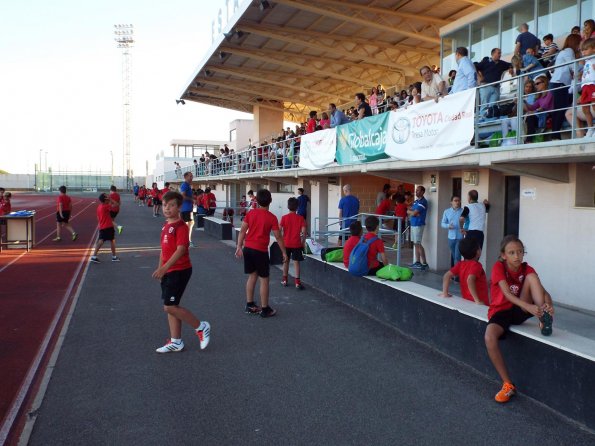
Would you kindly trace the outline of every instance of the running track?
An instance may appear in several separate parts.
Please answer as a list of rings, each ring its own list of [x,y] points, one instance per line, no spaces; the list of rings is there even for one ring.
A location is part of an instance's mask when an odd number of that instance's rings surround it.
[[[73,196],[73,208],[71,222],[79,235],[78,241],[72,242],[68,231],[63,231],[61,243],[52,242],[56,230],[55,211],[56,195],[13,194],[12,210],[36,209],[36,246],[29,254],[25,250],[7,249],[0,254],[0,418],[0,443],[9,436],[13,437],[24,422],[24,415],[40,379],[87,264],[88,254],[96,236],[95,197]]]

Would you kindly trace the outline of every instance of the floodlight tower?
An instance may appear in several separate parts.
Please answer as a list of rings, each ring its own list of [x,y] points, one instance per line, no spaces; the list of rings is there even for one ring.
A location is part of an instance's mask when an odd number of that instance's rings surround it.
[[[122,48],[122,95],[123,117],[123,168],[126,179],[125,190],[131,190],[133,181],[131,177],[131,140],[130,130],[131,114],[131,79],[130,75],[131,57],[130,50],[134,43],[134,39],[133,35],[134,31],[132,24],[118,24],[114,26],[115,39],[118,48]]]

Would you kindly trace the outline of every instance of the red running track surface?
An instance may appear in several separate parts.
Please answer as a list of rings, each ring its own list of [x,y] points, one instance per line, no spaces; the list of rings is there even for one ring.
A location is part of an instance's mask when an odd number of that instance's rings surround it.
[[[62,229],[62,242],[53,242],[56,228],[56,195],[13,194],[12,210],[36,210],[36,246],[28,254],[25,250],[7,249],[0,254],[0,418],[2,422],[0,429],[0,445],[12,430],[9,442],[15,441],[15,432],[24,422],[24,416],[44,368],[76,291],[89,255],[89,249],[96,236],[96,198],[72,196],[73,202],[71,222],[79,237],[75,242],[71,241],[70,232]]]

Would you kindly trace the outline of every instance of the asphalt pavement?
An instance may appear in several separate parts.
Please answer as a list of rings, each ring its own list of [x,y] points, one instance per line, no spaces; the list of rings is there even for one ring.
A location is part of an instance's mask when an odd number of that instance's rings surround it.
[[[126,195],[118,221],[125,229],[117,241],[122,262],[112,263],[107,251],[100,255],[103,264],[91,264],[53,374],[30,438],[30,445],[438,445],[465,444],[476,445],[595,445],[595,435],[522,394],[503,406],[492,400],[500,384],[308,286],[305,291],[281,287],[279,269],[271,269],[271,305],[279,311],[277,317],[266,319],[243,313],[245,280],[242,263],[234,258],[234,249],[197,231],[193,231],[198,247],[191,250],[194,272],[181,304],[211,323],[211,344],[203,352],[189,327],[184,327],[185,352],[160,355],[154,352],[168,336],[166,318],[161,305],[159,284],[150,277],[158,261],[161,218],[153,218],[149,209],[134,206]]]

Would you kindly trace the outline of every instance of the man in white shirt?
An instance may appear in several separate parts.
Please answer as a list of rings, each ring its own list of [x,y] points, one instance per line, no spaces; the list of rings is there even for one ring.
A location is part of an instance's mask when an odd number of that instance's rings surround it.
[[[438,101],[438,98],[447,94],[447,90],[446,83],[442,77],[438,73],[434,73],[428,66],[423,66],[420,70],[420,75],[422,76],[421,101],[434,100]]]

